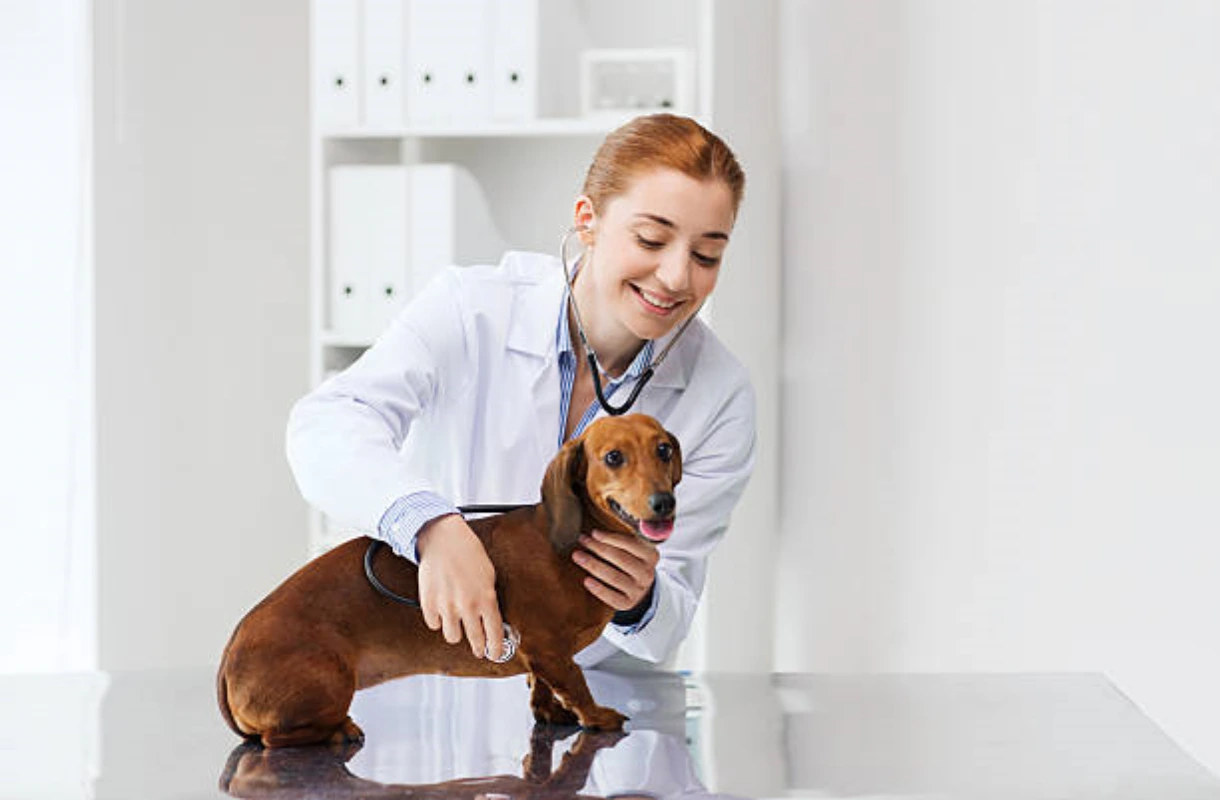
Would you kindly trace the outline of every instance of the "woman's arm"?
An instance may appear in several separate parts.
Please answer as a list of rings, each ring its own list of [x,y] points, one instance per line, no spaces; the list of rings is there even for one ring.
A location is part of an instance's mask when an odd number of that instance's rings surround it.
[[[449,271],[433,282],[399,314],[385,333],[347,370],[322,384],[295,404],[290,413],[287,430],[287,457],[303,498],[334,520],[375,535],[383,515],[397,499],[414,493],[434,491],[427,476],[411,474],[398,452],[414,420],[427,410],[453,382],[452,366],[464,363],[465,339],[455,277]]]
[[[414,558],[418,547],[421,610],[428,627],[441,631],[449,643],[458,643],[465,634],[476,657],[499,658],[502,645],[501,619],[494,589],[494,569],[475,533],[436,494],[427,476],[412,474],[399,452],[413,422],[430,408],[465,389],[466,339],[455,274],[448,270],[430,284],[397,317],[386,332],[352,366],[296,403],[290,414],[287,433],[287,457],[303,497],[331,518],[387,541],[399,555]],[[404,523],[403,505],[413,503],[435,509]],[[387,511],[394,508],[397,519],[383,529]]]

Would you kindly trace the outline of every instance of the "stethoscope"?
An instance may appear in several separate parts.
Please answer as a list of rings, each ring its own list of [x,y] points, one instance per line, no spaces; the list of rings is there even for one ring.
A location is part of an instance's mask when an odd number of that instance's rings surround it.
[[[641,392],[688,326],[695,320],[702,306],[689,316],[660,354],[641,372],[626,401],[620,406],[613,406],[605,396],[601,378],[602,372],[596,355],[587,338],[580,313],[574,297],[574,273],[570,267],[567,257],[567,245],[572,235],[588,229],[586,228],[572,228],[563,235],[560,246],[560,258],[567,284],[566,299],[576,322],[577,331],[591,369],[595,392],[598,402],[608,415],[615,416],[625,414],[633,405]]]
[[[611,416],[618,416],[625,413],[633,406],[641,392],[682,334],[698,315],[699,308],[686,320],[660,354],[645,369],[637,379],[626,401],[620,407],[610,404],[604,393],[601,377],[602,371],[595,353],[588,341],[574,296],[574,274],[567,260],[567,245],[572,235],[583,229],[572,228],[563,236],[560,246],[560,258],[567,286],[566,300],[573,313],[579,337],[584,348],[591,371],[596,397],[601,407]],[[367,580],[378,593],[396,602],[419,609],[419,601],[399,595],[388,588],[375,575],[373,567],[374,556],[385,543],[375,539],[370,542],[364,557],[364,569]],[[505,663],[514,657],[521,637],[508,623],[503,623],[503,654],[497,663]],[[525,507],[524,505],[469,505],[457,507],[462,514],[475,513],[502,513]]]
[[[415,599],[402,596],[387,587],[379,580],[374,571],[373,562],[375,555],[386,543],[373,538],[366,550],[363,563],[366,579],[379,594],[395,602],[421,610],[420,602]],[[502,656],[495,663],[506,663],[514,657],[520,643],[520,634],[506,622],[502,622],[503,640]],[[457,510],[463,514],[504,513],[518,509],[532,506],[532,504],[515,504],[513,505],[471,505],[459,506]],[[490,660],[490,647],[485,645],[485,654]]]

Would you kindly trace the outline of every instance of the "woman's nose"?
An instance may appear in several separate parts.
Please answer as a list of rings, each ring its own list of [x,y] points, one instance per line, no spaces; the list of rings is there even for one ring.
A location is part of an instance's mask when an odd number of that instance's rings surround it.
[[[656,277],[666,290],[676,294],[685,292],[689,285],[689,264],[682,251],[677,248],[673,248],[664,255],[656,271]]]

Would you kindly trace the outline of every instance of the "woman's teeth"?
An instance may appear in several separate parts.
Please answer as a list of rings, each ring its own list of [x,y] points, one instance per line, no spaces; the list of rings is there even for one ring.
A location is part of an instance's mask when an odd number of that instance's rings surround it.
[[[659,308],[668,310],[678,305],[678,301],[667,302],[655,295],[641,288],[636,287],[639,292],[642,296],[649,304]]]

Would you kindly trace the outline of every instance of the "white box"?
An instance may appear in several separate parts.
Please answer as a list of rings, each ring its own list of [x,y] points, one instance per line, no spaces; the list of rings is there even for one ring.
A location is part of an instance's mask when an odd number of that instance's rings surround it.
[[[582,114],[586,117],[605,115],[620,117],[626,112],[644,113],[666,111],[678,114],[694,115],[693,76],[693,53],[683,48],[651,48],[647,49],[602,49],[586,50],[581,53],[581,96]]]
[[[405,120],[404,109],[405,89],[403,85],[406,0],[364,0],[363,27],[363,65],[361,82],[363,103],[363,127],[377,129],[394,129],[402,126]]]
[[[359,36],[360,32],[358,0],[313,0],[312,39],[313,52],[312,103],[315,125],[324,130],[354,128],[360,124]]]

